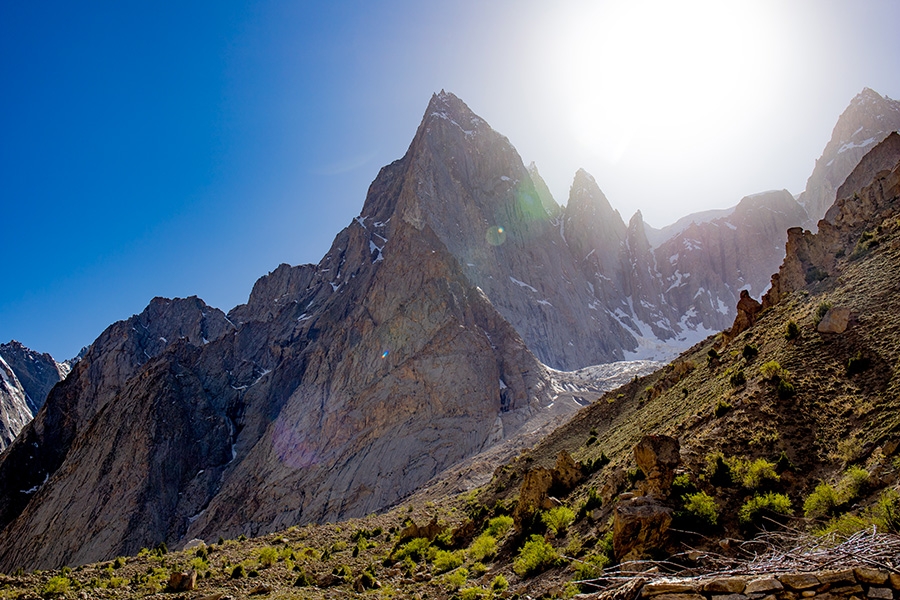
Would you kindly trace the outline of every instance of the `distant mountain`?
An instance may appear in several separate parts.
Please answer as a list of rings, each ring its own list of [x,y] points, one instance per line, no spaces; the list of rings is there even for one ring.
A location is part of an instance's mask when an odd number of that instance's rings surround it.
[[[26,347],[15,339],[8,343],[0,345],[0,354],[16,374],[26,394],[26,401],[32,414],[36,414],[45,401],[47,396],[54,385],[66,377],[71,368],[71,361],[59,363],[47,353],[39,353]]]
[[[270,532],[289,525],[356,517],[388,507],[455,465],[534,432],[596,398],[560,382],[575,381],[546,368],[568,370],[635,357],[669,357],[731,323],[740,288],[760,291],[782,256],[787,227],[807,222],[807,211],[786,191],[748,196],[728,215],[689,226],[653,247],[639,211],[626,224],[587,171],[577,171],[564,209],[557,206],[535,168],[526,168],[512,145],[451,93],[434,94],[405,156],[380,170],[369,189],[360,215],[337,235],[329,251],[317,265],[280,266],[257,281],[247,302],[226,314],[197,299],[154,299],[142,313],[109,326],[50,393],[43,409],[0,457],[0,571],[78,563],[130,553],[162,541],[177,546],[192,538],[212,539]]]
[[[14,371],[0,355],[0,453],[5,449],[32,418],[32,413],[26,402],[26,394]]]
[[[840,116],[831,137],[807,182],[806,188],[798,200],[806,208],[813,225],[818,221],[835,201],[836,191],[859,162],[862,157],[892,132],[900,129],[900,102],[879,94],[867,87],[853,99],[848,107]]]

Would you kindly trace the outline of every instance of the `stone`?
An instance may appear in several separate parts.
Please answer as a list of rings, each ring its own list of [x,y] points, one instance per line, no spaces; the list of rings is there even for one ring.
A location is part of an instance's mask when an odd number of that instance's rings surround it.
[[[900,590],[900,574],[894,573],[889,574],[889,583],[892,588],[896,590]]]
[[[851,586],[845,586],[831,589],[830,592],[837,596],[841,596],[846,597],[853,595],[862,595],[864,591],[863,587],[859,585],[855,585]]]
[[[810,598],[816,596],[816,591],[814,590],[805,590],[801,592],[801,596],[805,598]]]
[[[715,594],[710,596],[710,600],[749,600],[748,596],[741,594]]]
[[[663,594],[655,596],[653,600],[705,600],[705,597],[703,595],[696,593],[673,593],[669,594]]]
[[[761,303],[752,298],[748,290],[745,289],[740,291],[740,297],[736,308],[737,314],[731,328],[728,332],[728,338],[732,339],[753,325],[756,321],[763,307]]]
[[[847,307],[832,307],[823,317],[817,326],[817,331],[821,333],[835,333],[839,334],[844,332],[847,328],[851,317],[851,310]]]
[[[397,544],[416,538],[427,538],[430,542],[443,532],[444,528],[439,525],[437,517],[433,517],[431,521],[426,526],[418,526],[414,521],[399,532],[397,539]]]
[[[779,579],[783,585],[794,590],[800,591],[818,586],[821,583],[815,575],[808,573],[795,573],[793,574],[788,574],[780,575]]]
[[[840,570],[823,571],[816,574],[820,582],[824,584],[855,584],[857,580],[853,569],[844,569]]]
[[[638,466],[645,475],[645,480],[641,482],[645,495],[656,495],[663,499],[668,497],[675,474],[675,469],[680,463],[680,445],[677,439],[663,435],[645,435],[634,448],[634,455]]]
[[[764,593],[764,592],[779,591],[783,589],[783,584],[775,577],[771,576],[752,580],[747,583],[744,592],[745,594]]]
[[[892,589],[883,587],[879,587],[871,586],[866,595],[867,598],[874,600],[893,600],[894,595]]]
[[[882,585],[888,582],[889,578],[889,573],[877,569],[865,567],[858,567],[853,570],[857,580],[862,583],[878,585]]]
[[[642,589],[641,592],[642,597],[646,597],[655,596],[659,594],[670,594],[679,593],[696,592],[696,588],[691,583],[680,581],[674,581],[660,580],[647,583]]]
[[[594,600],[636,600],[640,595],[646,579],[637,577],[630,580],[623,585],[616,588],[602,591],[586,596]]]
[[[176,592],[192,591],[196,588],[197,575],[196,571],[191,570],[187,572],[182,572],[176,571],[171,574],[168,583],[168,587],[171,591]]]
[[[739,594],[745,590],[746,584],[746,580],[741,577],[726,577],[712,580],[704,584],[702,588],[702,591],[713,594]]]
[[[663,548],[668,540],[668,530],[672,521],[672,509],[660,504],[651,497],[637,497],[631,500],[620,503],[615,507],[613,526],[613,549],[618,562],[640,559],[648,555],[651,551]]]

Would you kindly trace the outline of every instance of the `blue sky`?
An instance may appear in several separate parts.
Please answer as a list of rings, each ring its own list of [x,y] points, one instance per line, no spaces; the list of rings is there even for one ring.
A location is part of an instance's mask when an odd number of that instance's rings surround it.
[[[3,234],[3,284],[0,288],[0,335],[64,360],[92,341],[108,324],[141,311],[153,296],[197,296],[226,311],[246,299],[255,280],[281,263],[318,262],[336,233],[356,215],[379,168],[404,154],[432,93],[444,88],[457,94],[516,146],[526,163],[535,161],[561,203],[577,168],[588,169],[626,220],[638,208],[649,223],[660,227],[691,211],[735,205],[743,195],[777,187],[800,193],[842,110],[865,85],[894,98],[900,97],[900,4],[889,2],[618,3],[573,1],[398,2],[7,2],[0,4],[0,216]]]

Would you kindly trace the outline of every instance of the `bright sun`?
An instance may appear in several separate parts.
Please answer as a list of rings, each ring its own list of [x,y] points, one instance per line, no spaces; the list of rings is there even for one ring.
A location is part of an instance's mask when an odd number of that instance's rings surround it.
[[[564,97],[573,134],[589,149],[616,164],[634,143],[646,144],[647,140],[688,151],[713,131],[721,134],[736,124],[729,114],[757,115],[775,83],[770,70],[778,59],[778,44],[762,4],[742,4],[720,1],[712,2],[630,2],[581,5],[563,19],[557,48],[556,88]]]

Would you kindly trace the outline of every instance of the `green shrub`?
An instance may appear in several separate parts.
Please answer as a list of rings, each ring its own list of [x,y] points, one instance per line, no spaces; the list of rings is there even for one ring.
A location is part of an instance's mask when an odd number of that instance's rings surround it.
[[[495,577],[491,584],[491,592],[502,592],[508,588],[508,582],[506,578],[501,574]]]
[[[900,533],[900,493],[893,489],[888,489],[883,492],[874,508],[875,516],[878,526],[882,531],[896,534]]]
[[[487,567],[481,562],[474,562],[471,566],[472,577],[479,577],[483,575],[483,574],[487,572]]]
[[[836,490],[830,484],[823,482],[816,486],[815,490],[806,498],[803,505],[804,515],[809,518],[814,518],[826,516],[832,513],[837,505],[840,504]]]
[[[740,458],[732,458],[730,464],[732,477],[735,482],[750,490],[755,490],[759,488],[767,481],[778,481],[781,477],[776,473],[775,464],[765,459],[761,458],[751,461]]]
[[[732,373],[729,378],[729,382],[732,387],[740,387],[746,384],[746,375],[743,369],[739,369]]]
[[[575,512],[566,506],[557,506],[541,514],[541,519],[551,533],[555,535],[564,535],[566,530],[575,518]]]
[[[857,466],[851,466],[845,473],[838,485],[839,495],[844,503],[851,503],[861,496],[862,492],[869,482],[869,472],[862,468]]]
[[[698,522],[712,526],[717,524],[718,516],[718,509],[714,499],[704,491],[700,491],[695,493],[684,496],[684,510]]]
[[[800,334],[800,329],[796,322],[792,320],[787,324],[784,336],[786,340],[792,340],[798,338]]]
[[[715,348],[711,348],[707,353],[707,360],[708,366],[713,367],[719,365],[720,356]]]
[[[430,544],[429,540],[426,538],[414,538],[414,539],[400,547],[393,555],[395,559],[402,560],[406,557],[411,558],[414,562],[419,562],[426,554]]]
[[[879,241],[875,237],[875,233],[871,231],[864,231],[861,235],[850,256],[850,260],[855,260],[863,256],[871,249],[879,245]]]
[[[488,592],[482,588],[478,587],[469,587],[459,591],[459,596],[460,600],[480,600],[486,597]]]
[[[784,400],[790,398],[794,396],[796,392],[794,385],[786,379],[779,379],[776,385],[776,391],[778,398]]]
[[[704,469],[704,474],[713,486],[729,486],[734,480],[731,469],[731,467],[723,454],[717,451],[709,454],[706,458],[706,465]]]
[[[733,407],[727,400],[723,399],[719,399],[714,410],[714,414],[718,419],[731,411]],[[743,371],[739,371],[739,373],[743,374]]]
[[[60,576],[55,576],[50,578],[44,586],[42,593],[47,596],[56,595],[65,595],[71,588],[71,581],[68,577]]]
[[[777,377],[781,377],[784,372],[780,364],[776,361],[772,360],[765,363],[760,367],[760,374],[767,380],[773,380]]]
[[[497,551],[496,543],[496,539],[488,533],[484,533],[476,538],[471,545],[468,553],[470,558],[475,561],[482,561],[495,555]]]
[[[581,505],[578,510],[577,519],[583,518],[591,513],[595,509],[602,507],[602,499],[595,487],[589,488],[588,497]]]
[[[296,587],[308,587],[316,585],[314,578],[308,574],[306,572],[302,567],[299,567],[298,575],[293,585]]]
[[[556,551],[542,536],[536,535],[532,535],[529,541],[523,545],[513,563],[513,571],[521,577],[528,577],[539,573],[553,566],[556,566],[560,562],[560,558]]]
[[[463,564],[463,557],[460,551],[455,551],[436,550],[434,555],[433,562],[435,573],[441,573],[446,572],[456,568]]]
[[[125,566],[126,564],[126,560],[125,558],[120,556],[116,558],[112,565],[114,569],[119,569]]]
[[[260,565],[267,568],[272,566],[277,562],[279,554],[278,549],[272,546],[266,546],[257,550],[256,554]]]
[[[587,580],[597,578],[601,576],[605,567],[609,565],[611,561],[607,555],[594,553],[588,556],[582,560],[573,562],[572,566],[576,574],[577,580]]]
[[[754,359],[758,354],[758,347],[753,344],[748,343],[744,345],[742,351],[742,355],[745,360],[750,361]]]
[[[489,520],[487,526],[486,533],[491,536],[498,539],[503,537],[512,526],[514,522],[512,517],[505,515],[500,515]]]
[[[461,568],[444,576],[443,580],[452,591],[457,590],[465,584],[468,576],[468,570],[464,568]]]
[[[247,571],[244,565],[240,564],[235,566],[231,574],[231,579],[238,579],[242,578],[247,577]]]
[[[785,494],[769,492],[763,495],[755,495],[744,504],[739,511],[739,521],[744,524],[760,524],[763,518],[767,517],[782,516],[786,516],[790,515],[792,509],[790,500]]]

